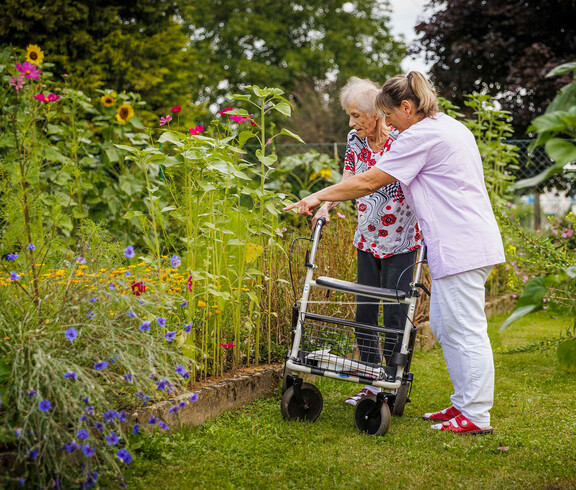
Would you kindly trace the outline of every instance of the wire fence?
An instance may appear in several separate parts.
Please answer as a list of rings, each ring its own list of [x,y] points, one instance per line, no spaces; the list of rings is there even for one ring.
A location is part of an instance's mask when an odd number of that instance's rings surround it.
[[[514,201],[519,205],[525,207],[523,223],[524,225],[538,229],[545,224],[547,216],[562,216],[571,210],[576,212],[576,203],[575,199],[576,189],[572,181],[557,175],[546,184],[536,187],[528,187],[515,193]],[[542,145],[530,150],[531,139],[511,139],[504,142],[513,145],[517,148],[517,163],[509,167],[508,171],[516,177],[516,181],[534,177],[553,164]],[[280,161],[287,156],[308,152],[313,150],[328,155],[339,163],[341,170],[346,148],[346,142],[332,142],[330,143],[284,144],[276,145],[274,149]]]

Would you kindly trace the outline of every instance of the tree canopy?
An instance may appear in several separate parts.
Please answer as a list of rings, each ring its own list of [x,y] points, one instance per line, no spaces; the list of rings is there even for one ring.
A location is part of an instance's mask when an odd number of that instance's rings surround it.
[[[427,21],[416,25],[416,31],[422,34],[413,52],[424,52],[427,60],[432,62],[431,75],[441,94],[462,106],[463,95],[475,91],[497,96],[504,109],[511,111],[517,137],[523,136],[532,119],[542,113],[559,88],[567,82],[563,79],[544,77],[553,67],[565,62],[573,61],[576,56],[576,0],[528,0],[504,2],[497,0],[430,0],[428,5],[439,10]]]

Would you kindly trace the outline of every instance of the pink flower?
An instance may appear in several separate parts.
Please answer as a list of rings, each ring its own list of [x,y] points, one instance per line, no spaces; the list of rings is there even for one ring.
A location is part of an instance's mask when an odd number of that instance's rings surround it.
[[[266,145],[270,145],[272,142],[272,138],[269,138],[266,143]]]
[[[233,108],[231,107],[226,107],[226,108],[220,111],[218,111],[219,114],[224,115],[228,112],[233,110]]]
[[[53,93],[50,93],[48,97],[48,102],[53,102],[57,101],[60,97],[60,96]]]
[[[19,74],[15,76],[12,76],[10,81],[10,85],[14,86],[17,92],[21,89],[22,89],[25,84],[25,79],[24,74]]]
[[[246,117],[239,115],[232,115],[231,114],[230,119],[241,124],[250,119],[250,117]]]
[[[22,64],[16,64],[16,68],[19,72],[23,73],[26,78],[39,80],[42,72],[40,72],[37,66],[29,62],[25,62]]]
[[[165,116],[167,117],[160,117],[160,125],[164,125],[168,123],[172,120],[172,117],[169,115]]]
[[[337,212],[337,216],[342,219],[345,219],[346,217],[345,215],[339,212]]]
[[[181,107],[179,106],[174,106],[171,110],[171,112],[175,113],[179,113],[181,111]]]
[[[33,98],[37,100],[42,102],[47,103],[48,101],[46,97],[43,93],[40,93],[33,96]]]
[[[220,343],[219,345],[224,348],[231,348],[235,347],[235,344],[231,343],[223,344],[225,343]]]
[[[33,98],[41,102],[48,103],[57,101],[60,97],[60,96],[53,93],[49,94],[47,98],[43,93],[39,93],[35,95],[34,94]]]
[[[187,286],[189,291],[192,292],[193,292],[192,285],[193,287],[193,276],[194,275],[190,274],[187,279]]]
[[[194,128],[190,128],[189,131],[192,135],[197,135],[201,134],[204,130],[204,126],[203,125],[199,125]]]

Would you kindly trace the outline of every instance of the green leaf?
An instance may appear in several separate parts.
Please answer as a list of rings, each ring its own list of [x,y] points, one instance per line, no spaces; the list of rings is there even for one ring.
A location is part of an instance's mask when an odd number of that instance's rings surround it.
[[[256,135],[251,131],[242,131],[238,136],[238,145],[241,149],[242,148],[248,139],[252,138]]]
[[[124,219],[130,219],[135,217],[144,216],[144,213],[140,212],[141,211],[129,210],[121,217]]]
[[[555,164],[549,167],[537,175],[533,177],[525,179],[520,180],[516,182],[510,186],[512,190],[518,190],[531,187],[535,187],[546,180],[553,175],[557,173],[563,172],[564,168],[564,164],[557,162]]]
[[[505,321],[500,328],[500,332],[504,330],[512,323],[522,317],[535,310],[537,305],[527,305],[522,307],[515,310]]]
[[[303,139],[299,136],[292,132],[284,128],[283,127],[279,134],[282,134],[287,135],[293,138],[302,143],[305,143]]]
[[[135,147],[123,145],[114,144],[116,145],[113,145],[120,149],[124,150],[131,153],[135,153],[139,152],[139,149]]]
[[[558,347],[557,351],[557,355],[561,369],[569,373],[576,373],[576,338],[572,338],[562,342]]]
[[[281,113],[287,117],[291,117],[291,107],[288,103],[284,102],[280,102],[274,105],[274,109]]]
[[[572,62],[570,62],[557,66],[550,71],[546,74],[546,78],[554,77],[555,76],[562,75],[571,71],[576,71],[576,61]]]
[[[234,100],[250,101],[251,99],[250,95],[242,94],[234,94],[229,97]]]
[[[548,141],[545,146],[547,153],[557,163],[554,165],[561,165],[563,166],[576,160],[576,145],[572,142],[557,138],[555,138]]]
[[[180,146],[180,142],[185,139],[185,136],[177,132],[171,131],[165,131],[160,137],[158,140],[159,143],[169,142],[177,145]]]
[[[136,116],[132,116],[134,117],[130,118],[130,122],[133,127],[137,129],[145,129],[145,127],[141,121]]]

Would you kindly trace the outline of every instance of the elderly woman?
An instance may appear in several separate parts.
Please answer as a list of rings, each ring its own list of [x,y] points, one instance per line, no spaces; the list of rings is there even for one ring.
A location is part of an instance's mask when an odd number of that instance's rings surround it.
[[[353,241],[357,251],[357,283],[367,285],[408,291],[412,275],[409,271],[416,258],[416,249],[420,247],[421,236],[414,212],[406,202],[400,184],[394,182],[356,200],[358,222]],[[391,146],[398,135],[398,131],[392,131],[376,113],[375,103],[379,90],[379,86],[369,80],[352,77],[340,92],[340,103],[349,116],[349,125],[352,129],[348,134],[346,151],[344,162],[343,181],[368,171]],[[381,364],[380,338],[376,332],[366,329],[357,329],[356,334],[361,360],[370,363]],[[356,321],[370,325],[378,325],[380,303],[368,297],[357,296]],[[407,310],[406,305],[383,306],[384,327],[403,331]],[[356,405],[361,398],[379,389],[366,384],[361,392],[346,399],[346,403]],[[329,221],[329,212],[339,202],[326,202],[317,212],[313,220],[313,226],[320,216]],[[385,340],[384,350],[388,364],[393,351],[399,351],[401,346],[388,336]],[[393,375],[393,366],[389,366],[389,374]]]
[[[493,266],[505,260],[502,241],[485,186],[482,162],[474,136],[463,124],[438,111],[436,93],[424,76],[417,72],[410,72],[407,76],[399,75],[385,82],[375,102],[378,112],[401,133],[398,139],[370,170],[313,194],[285,209],[297,208],[299,214],[312,215],[311,210],[323,202],[360,198],[396,181],[402,182],[407,200],[415,210],[427,244],[428,261],[433,281],[430,311],[431,329],[441,345],[454,391],[450,407],[436,412],[423,414],[425,419],[441,422],[431,428],[458,433],[491,434],[490,417],[494,394],[494,365],[484,309],[486,280]]]

